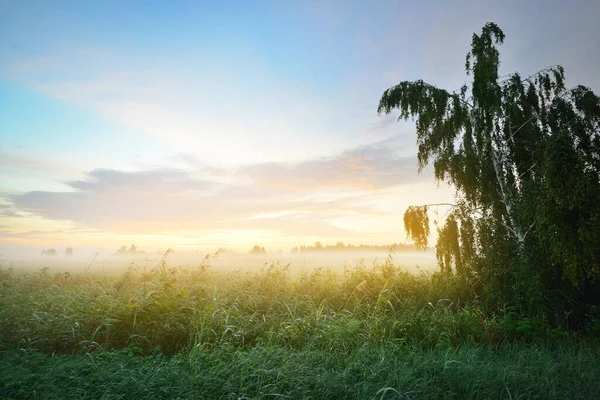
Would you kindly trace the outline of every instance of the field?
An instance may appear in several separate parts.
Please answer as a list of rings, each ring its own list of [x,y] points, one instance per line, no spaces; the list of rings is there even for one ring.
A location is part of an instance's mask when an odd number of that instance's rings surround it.
[[[102,274],[92,271],[73,273],[42,269],[26,274],[0,269],[0,390],[4,398],[369,398],[544,398],[592,399],[600,390],[600,346],[593,332],[569,333],[532,318],[527,318],[511,307],[492,313],[476,301],[465,301],[464,288],[443,282],[427,273],[412,273],[394,263],[391,257],[371,264],[358,263],[341,271],[320,268],[293,274],[289,265],[274,262],[257,271],[218,271],[208,258],[195,268],[173,267],[166,254],[153,268],[132,264],[123,273]]]

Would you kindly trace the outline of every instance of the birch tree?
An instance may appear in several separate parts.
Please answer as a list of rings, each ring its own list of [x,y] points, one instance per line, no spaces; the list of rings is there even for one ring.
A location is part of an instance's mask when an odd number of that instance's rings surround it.
[[[467,54],[465,68],[471,82],[456,91],[449,91],[421,81],[403,81],[383,92],[378,109],[379,115],[399,111],[399,120],[412,118],[416,123],[419,171],[432,162],[436,180],[448,182],[456,188],[456,198],[445,220],[439,223],[436,252],[442,275],[457,277],[479,295],[490,301],[507,301],[555,320],[560,319],[563,312],[580,312],[579,320],[589,317],[589,310],[600,303],[600,299],[594,296],[594,286],[600,274],[600,98],[584,86],[566,87],[564,71],[560,66],[551,66],[525,77],[515,73],[499,77],[500,54],[498,48],[506,37],[497,24],[489,23],[472,38],[471,51]],[[421,248],[427,246],[429,235],[428,211],[433,205],[415,205],[406,210],[404,222],[407,233]]]

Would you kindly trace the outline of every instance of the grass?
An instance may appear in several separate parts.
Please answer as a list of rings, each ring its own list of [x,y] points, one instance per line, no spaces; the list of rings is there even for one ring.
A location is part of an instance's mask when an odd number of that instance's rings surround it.
[[[86,355],[45,355],[30,351],[13,351],[0,353],[0,387],[5,398],[140,398],[219,398],[226,399],[257,398],[396,399],[400,398],[507,399],[593,399],[600,391],[600,353],[579,347],[555,349],[519,345],[495,346],[469,345],[445,349],[421,350],[388,344],[380,347],[362,347],[348,355],[322,350],[296,350],[280,348],[256,347],[245,349],[221,349],[187,355],[181,354],[169,358],[159,354],[143,356],[129,350],[90,353]]]
[[[600,347],[595,339],[575,336],[508,309],[492,314],[475,301],[465,302],[461,287],[437,283],[429,277],[412,275],[388,260],[370,267],[360,264],[340,276],[322,268],[292,280],[288,265],[270,264],[257,273],[213,273],[205,262],[194,269],[169,268],[166,254],[159,266],[148,271],[135,265],[119,277],[56,274],[46,270],[20,276],[0,268],[0,393],[7,398],[359,398],[592,398],[600,389]]]

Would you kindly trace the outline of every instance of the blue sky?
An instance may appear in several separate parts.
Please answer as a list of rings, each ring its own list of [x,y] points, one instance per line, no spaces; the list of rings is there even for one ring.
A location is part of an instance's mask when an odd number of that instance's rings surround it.
[[[565,66],[568,84],[583,84],[600,92],[599,2],[579,0],[570,2],[548,1],[373,1],[164,2],[100,1],[0,1],[0,251],[54,246],[113,247],[121,243],[137,243],[139,247],[246,248],[256,243],[283,249],[314,242],[389,243],[405,240],[401,217],[408,204],[451,200],[452,189],[435,185],[429,172],[417,176],[414,125],[375,115],[379,98],[384,89],[402,80],[420,79],[453,90],[465,83],[464,58],[469,49],[471,35],[489,21],[497,22],[507,35],[501,51],[503,73],[519,71],[525,76],[553,63]]]

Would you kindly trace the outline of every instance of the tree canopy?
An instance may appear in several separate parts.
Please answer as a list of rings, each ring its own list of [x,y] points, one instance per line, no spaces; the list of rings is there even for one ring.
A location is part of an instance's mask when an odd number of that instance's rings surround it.
[[[403,81],[383,92],[378,109],[379,115],[399,111],[399,120],[413,118],[416,123],[419,171],[432,162],[436,180],[451,183],[456,189],[456,200],[444,221],[439,222],[436,252],[441,274],[448,279],[458,279],[476,295],[491,303],[510,303],[527,312],[538,313],[557,324],[576,324],[592,318],[595,311],[600,319],[598,285],[600,274],[600,98],[585,86],[566,87],[564,71],[560,66],[548,67],[524,78],[518,72],[499,77],[500,55],[498,48],[506,38],[497,24],[489,23],[472,38],[471,51],[467,54],[465,68],[472,81],[456,91],[449,91],[421,81]],[[404,223],[408,236],[420,247],[427,247],[429,234],[428,204],[409,207],[405,214]]]

